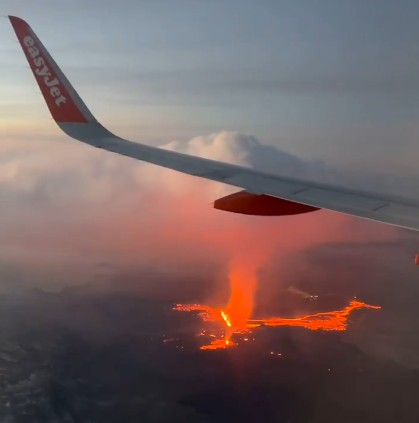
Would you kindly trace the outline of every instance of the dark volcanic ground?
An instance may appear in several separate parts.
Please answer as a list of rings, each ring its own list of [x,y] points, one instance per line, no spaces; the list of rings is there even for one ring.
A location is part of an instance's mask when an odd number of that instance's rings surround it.
[[[67,289],[60,293],[48,294],[37,290],[21,294],[4,294],[0,299],[0,423],[35,422],[230,422],[234,421],[251,422],[419,422],[417,395],[419,391],[419,372],[392,359],[375,355],[356,345],[357,331],[360,326],[373,327],[378,318],[374,311],[359,311],[352,316],[352,329],[345,333],[312,332],[297,328],[279,328],[263,329],[254,333],[255,341],[224,351],[199,351],[200,340],[195,335],[203,324],[191,314],[171,312],[171,303],[146,300],[132,293],[100,293],[83,289]],[[178,341],[162,342],[173,337]]]

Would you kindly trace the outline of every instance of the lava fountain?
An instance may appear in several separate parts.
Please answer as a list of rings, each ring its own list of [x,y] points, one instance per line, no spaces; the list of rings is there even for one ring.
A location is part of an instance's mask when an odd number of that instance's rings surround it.
[[[253,318],[254,299],[258,283],[258,270],[268,256],[264,250],[259,248],[257,244],[246,244],[245,248],[230,261],[229,270],[230,295],[226,308],[214,308],[206,305],[194,304],[185,305],[181,304],[176,304],[173,309],[179,311],[197,313],[204,323],[215,323],[218,330],[214,329],[214,325],[200,331],[200,335],[212,338],[211,343],[199,347],[204,350],[213,349],[223,349],[238,345],[233,340],[233,335],[250,333],[260,327],[273,327],[284,326],[301,327],[309,330],[336,331],[343,331],[347,329],[349,316],[353,311],[363,309],[381,310],[380,306],[371,305],[354,299],[345,307],[339,310],[316,313],[294,318],[275,317],[261,318]],[[250,340],[249,336],[244,336],[244,341]]]
[[[252,313],[254,305],[254,297],[258,282],[257,276],[257,272],[260,260],[255,260],[255,258],[243,256],[236,256],[230,263],[229,271],[230,293],[230,297],[225,310],[221,312],[223,319],[229,328],[233,328],[236,330],[245,330],[249,319]]]

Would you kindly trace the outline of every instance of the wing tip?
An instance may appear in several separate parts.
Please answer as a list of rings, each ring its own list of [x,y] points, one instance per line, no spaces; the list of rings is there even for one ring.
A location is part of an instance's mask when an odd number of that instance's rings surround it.
[[[87,123],[95,120],[93,116],[84,104],[65,76],[36,35],[28,23],[20,17],[9,15],[8,17],[26,57],[30,67],[43,95],[52,116],[57,123]]]
[[[14,28],[15,27],[20,25],[22,26],[29,27],[29,24],[23,19],[19,17],[12,15],[8,15],[7,17],[10,21]]]

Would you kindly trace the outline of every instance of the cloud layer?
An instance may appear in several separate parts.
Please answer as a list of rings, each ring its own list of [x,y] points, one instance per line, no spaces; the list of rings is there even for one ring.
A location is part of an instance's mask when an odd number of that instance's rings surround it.
[[[11,143],[4,142],[0,164],[1,220],[2,245],[0,255],[7,260],[15,259],[39,269],[57,268],[56,283],[77,283],[78,277],[62,270],[68,267],[87,276],[81,280],[88,280],[104,262],[116,269],[128,267],[165,266],[181,273],[186,265],[198,268],[202,265],[209,266],[217,262],[219,268],[235,255],[253,253],[267,258],[275,251],[297,251],[315,244],[340,241],[363,242],[370,239],[387,240],[397,236],[392,228],[354,220],[342,215],[321,211],[306,216],[269,218],[236,215],[214,210],[211,202],[235,189],[218,183],[202,180],[161,168],[96,150],[71,142],[45,142],[42,148],[34,140],[17,147]],[[171,142],[163,148],[263,169],[271,172],[331,182],[345,179],[319,162],[307,162],[273,147],[263,145],[254,137],[238,133],[224,131],[219,133],[194,138],[186,142]],[[51,276],[50,271],[45,269],[44,276]]]

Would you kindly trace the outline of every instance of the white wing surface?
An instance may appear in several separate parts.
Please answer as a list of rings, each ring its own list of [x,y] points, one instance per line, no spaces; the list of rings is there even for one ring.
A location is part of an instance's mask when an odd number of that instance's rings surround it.
[[[17,17],[9,16],[9,18],[54,120],[63,131],[71,137],[95,147],[192,175],[220,182],[241,188],[249,193],[274,197],[309,206],[331,210],[407,228],[419,231],[419,201],[409,200],[380,194],[348,189],[336,186],[274,175],[257,171],[249,168],[169,151],[123,139],[111,133],[96,120],[31,28],[25,21]]]

